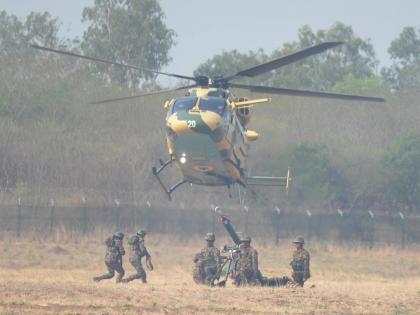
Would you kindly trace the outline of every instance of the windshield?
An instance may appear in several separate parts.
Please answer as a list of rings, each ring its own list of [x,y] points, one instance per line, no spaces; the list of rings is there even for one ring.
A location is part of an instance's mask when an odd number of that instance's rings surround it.
[[[225,99],[217,97],[209,97],[207,98],[200,98],[200,104],[199,106],[201,111],[210,111],[215,112],[222,116],[225,108],[226,107],[226,103]]]
[[[197,97],[180,97],[179,99],[178,97],[173,105],[173,112],[183,111],[187,111],[193,108],[196,103],[197,99]]]

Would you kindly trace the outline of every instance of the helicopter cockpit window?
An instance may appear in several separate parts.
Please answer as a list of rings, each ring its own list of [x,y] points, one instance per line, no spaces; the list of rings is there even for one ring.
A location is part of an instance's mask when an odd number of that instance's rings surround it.
[[[173,105],[173,112],[185,111],[189,111],[190,110],[194,107],[197,101],[197,97],[180,97],[179,99],[178,97]]]
[[[222,98],[216,97],[210,97],[206,98],[200,98],[200,104],[199,106],[201,111],[210,111],[215,112],[222,116],[223,116],[224,112],[226,108],[226,100]]]

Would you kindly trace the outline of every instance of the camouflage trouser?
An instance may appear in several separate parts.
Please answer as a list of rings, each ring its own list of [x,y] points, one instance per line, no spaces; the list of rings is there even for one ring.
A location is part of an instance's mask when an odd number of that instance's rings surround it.
[[[118,274],[116,281],[117,282],[121,282],[125,272],[122,266],[122,262],[120,261],[105,261],[106,266],[108,270],[108,273],[100,276],[94,277],[94,281],[100,281],[106,279],[110,279],[114,277],[116,271]]]
[[[217,266],[218,265],[206,265],[208,266],[204,266],[205,282],[205,284],[210,285],[214,284],[213,283],[213,281],[218,269]]]
[[[136,279],[141,279],[143,283],[147,283],[146,277],[146,273],[142,265],[140,256],[135,258],[130,258],[130,262],[135,269],[136,269],[137,273],[128,277],[123,280],[123,282],[128,282],[132,281]]]
[[[304,281],[304,278],[303,271],[298,271],[294,270],[292,274],[293,281],[300,286],[303,287],[305,279]]]
[[[205,276],[202,263],[201,262],[197,262],[194,269],[193,274],[193,279],[195,283],[199,284],[203,284],[205,281]]]
[[[235,279],[235,283],[237,286],[244,285],[256,285],[256,276],[254,270],[250,269],[244,269],[242,270],[238,270],[238,272]]]

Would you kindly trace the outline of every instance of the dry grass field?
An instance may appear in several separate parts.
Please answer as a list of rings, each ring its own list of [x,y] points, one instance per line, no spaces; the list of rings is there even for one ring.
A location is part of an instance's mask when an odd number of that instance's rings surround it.
[[[149,282],[146,286],[139,282],[127,284],[117,284],[112,280],[95,283],[91,278],[105,271],[102,259],[105,250],[101,240],[106,236],[103,232],[88,238],[82,238],[58,232],[52,239],[46,240],[33,237],[28,237],[18,240],[0,236],[0,314],[242,314],[246,313],[263,314],[380,314],[407,315],[420,314],[420,247],[413,247],[403,250],[391,247],[381,247],[371,250],[364,248],[354,248],[312,243],[307,246],[312,255],[312,277],[303,288],[235,288],[230,285],[225,288],[209,288],[196,285],[191,276],[193,254],[203,245],[198,239],[185,242],[173,241],[168,237],[151,235],[147,242],[155,263],[155,270],[149,273]],[[287,244],[276,247],[256,241],[254,245],[260,252],[260,268],[266,276],[289,275],[288,263],[292,248]],[[133,269],[126,264],[126,274],[132,273]],[[219,240],[217,245],[223,245],[223,240]]]

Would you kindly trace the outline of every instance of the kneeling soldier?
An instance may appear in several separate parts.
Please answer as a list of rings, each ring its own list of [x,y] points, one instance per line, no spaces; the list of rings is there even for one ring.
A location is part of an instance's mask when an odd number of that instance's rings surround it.
[[[207,242],[207,246],[200,251],[200,253],[196,254],[194,260],[195,266],[193,278],[195,282],[203,284],[212,285],[217,272],[221,262],[220,254],[220,250],[215,247],[214,248],[215,236],[213,233],[207,233],[205,239]]]
[[[255,249],[250,246],[251,238],[248,236],[242,236],[240,239],[240,252],[238,261],[237,266],[237,274],[235,280],[235,285],[256,285],[257,281],[260,277],[260,273],[258,267],[258,253]]]
[[[99,276],[93,278],[94,281],[100,281],[106,279],[110,279],[114,277],[116,270],[118,274],[116,282],[121,282],[124,275],[124,270],[122,267],[122,255],[124,255],[124,251],[120,252],[120,248],[116,244],[115,239],[115,235],[106,239],[105,243],[107,248],[105,258],[105,264],[108,270],[108,273],[103,275]]]
[[[146,235],[146,230],[138,230],[137,234],[133,235],[128,239],[128,243],[130,247],[130,253],[129,260],[132,265],[136,270],[136,274],[130,276],[123,280],[123,282],[128,282],[132,281],[136,279],[141,279],[143,283],[147,283],[146,273],[142,265],[141,259],[146,256],[146,264],[152,269],[151,257],[146,248],[144,244],[144,238]]]
[[[293,271],[292,274],[293,281],[300,286],[303,286],[305,281],[310,278],[310,271],[309,267],[310,261],[310,253],[303,248],[304,240],[303,236],[298,236],[293,242],[295,249],[292,260],[290,263]]]

